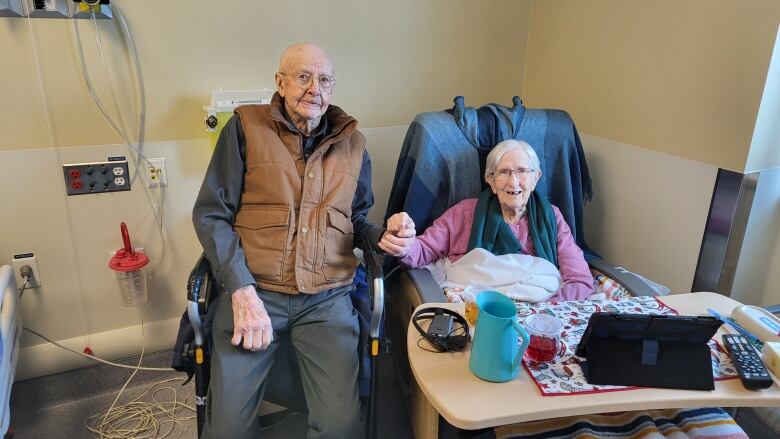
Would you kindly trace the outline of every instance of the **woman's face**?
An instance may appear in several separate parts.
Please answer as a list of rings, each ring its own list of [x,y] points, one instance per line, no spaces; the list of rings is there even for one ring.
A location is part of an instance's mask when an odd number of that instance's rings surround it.
[[[530,195],[533,191],[541,174],[540,170],[531,170],[530,160],[526,152],[521,149],[515,149],[503,155],[492,175],[485,179],[497,196],[502,209],[519,213],[524,210]]]

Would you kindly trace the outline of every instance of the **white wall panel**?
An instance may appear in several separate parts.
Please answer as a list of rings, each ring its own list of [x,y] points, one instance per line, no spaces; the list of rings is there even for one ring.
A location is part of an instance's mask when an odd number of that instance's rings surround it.
[[[584,134],[582,140],[593,181],[594,199],[585,207],[585,223],[587,243],[606,259],[668,286],[675,293],[690,292],[717,171],[715,166],[601,138]]]

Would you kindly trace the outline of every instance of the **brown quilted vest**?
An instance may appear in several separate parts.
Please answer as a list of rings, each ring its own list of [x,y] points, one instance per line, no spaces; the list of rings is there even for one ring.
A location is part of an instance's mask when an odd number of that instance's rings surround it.
[[[241,203],[234,222],[234,229],[240,237],[248,265],[260,288],[285,293],[314,293],[351,283],[358,262],[353,253],[352,203],[365,149],[365,137],[356,129],[357,121],[332,104],[325,114],[332,130],[304,164],[301,134],[284,118],[281,111],[282,99],[277,93],[269,105],[248,105],[237,108],[246,140],[246,168]]]

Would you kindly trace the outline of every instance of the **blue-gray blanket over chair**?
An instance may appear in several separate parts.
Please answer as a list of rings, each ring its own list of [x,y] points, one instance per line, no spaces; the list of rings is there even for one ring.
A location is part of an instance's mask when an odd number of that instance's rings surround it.
[[[414,221],[419,235],[449,207],[466,198],[477,198],[486,184],[484,180],[485,161],[488,153],[499,142],[509,139],[521,140],[531,144],[539,157],[543,174],[535,190],[557,207],[571,229],[577,244],[584,251],[586,261],[600,257],[586,245],[583,228],[583,204],[592,198],[591,182],[580,139],[572,119],[564,110],[526,109],[519,97],[514,97],[512,108],[493,103],[477,108],[465,107],[463,96],[457,96],[452,109],[418,114],[410,125],[403,143],[395,174],[385,219],[397,212],[406,211]]]

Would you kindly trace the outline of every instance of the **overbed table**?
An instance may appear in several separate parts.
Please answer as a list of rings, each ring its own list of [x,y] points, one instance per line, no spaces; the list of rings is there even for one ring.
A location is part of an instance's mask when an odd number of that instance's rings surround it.
[[[644,388],[613,392],[559,396],[542,396],[526,370],[522,367],[517,379],[503,383],[491,383],[474,376],[469,369],[470,344],[464,351],[455,353],[432,353],[418,347],[419,333],[410,323],[407,336],[409,362],[417,384],[425,397],[412,398],[413,426],[417,439],[434,438],[438,435],[438,413],[453,426],[464,429],[476,429],[526,421],[575,415],[621,411],[672,408],[705,407],[780,406],[780,388],[777,383],[763,391],[746,391],[738,378],[716,381],[714,391],[700,391]],[[706,309],[711,308],[726,316],[740,303],[720,294],[701,292],[666,296],[659,299],[683,315],[707,315]],[[463,304],[427,304],[420,307],[441,306],[463,312]],[[722,333],[733,332],[724,324],[714,337],[720,342]]]

